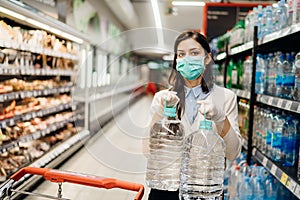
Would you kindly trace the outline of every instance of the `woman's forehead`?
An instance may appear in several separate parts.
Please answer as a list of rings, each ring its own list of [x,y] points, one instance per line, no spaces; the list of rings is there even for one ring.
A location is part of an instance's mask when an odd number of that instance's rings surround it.
[[[180,51],[184,51],[194,49],[199,49],[203,50],[203,48],[198,42],[191,38],[184,40],[179,43],[177,50]]]

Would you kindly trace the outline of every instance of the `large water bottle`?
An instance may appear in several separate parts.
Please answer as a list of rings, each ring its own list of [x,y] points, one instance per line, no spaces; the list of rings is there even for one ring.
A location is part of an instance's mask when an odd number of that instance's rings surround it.
[[[287,167],[294,166],[294,165],[296,161],[296,149],[297,131],[297,127],[298,121],[295,119],[293,119],[289,116],[288,115],[284,124],[283,123],[283,127],[282,132],[283,130],[282,146],[283,162],[283,166],[289,166]]]
[[[283,75],[282,78],[282,88],[281,97],[289,99],[292,99],[292,95],[295,83],[294,63],[294,59],[292,55],[288,53],[287,52],[286,57],[282,64]]]
[[[277,94],[276,93],[276,68],[274,62],[274,57],[272,53],[270,53],[266,61],[267,73],[267,78],[268,76],[267,83],[268,83],[267,85],[266,94],[273,95]]]
[[[277,31],[282,29],[286,27],[287,25],[287,9],[285,5],[285,0],[280,0],[278,3],[278,7],[276,8],[274,16],[273,15],[274,21],[274,28],[273,30]]]
[[[295,0],[287,0],[288,7],[287,11],[288,15],[287,16],[288,20],[287,23],[288,21],[288,26],[292,25],[293,23],[293,16],[294,12],[293,5]]]
[[[255,92],[258,94],[262,94],[264,90],[264,86],[265,70],[265,62],[263,57],[260,53],[259,55],[258,53],[256,61],[257,63],[256,67],[255,80]]]
[[[192,133],[185,139],[184,146],[181,169],[180,183],[180,187],[179,191],[181,199],[214,199],[222,195],[223,189],[224,166],[225,160],[225,144],[222,138],[217,133],[213,131],[212,126],[212,121],[204,120],[200,122],[199,130]]]
[[[258,39],[262,38],[262,29],[263,31],[262,24],[262,20],[263,12],[262,5],[259,5],[257,8],[257,16],[256,14],[254,25],[258,27],[257,30],[257,35]]]
[[[263,31],[262,35],[263,37],[273,32],[273,23],[272,8],[271,6],[267,6],[264,11],[263,22]]]
[[[180,172],[181,160],[184,137],[184,130],[182,125],[176,114],[176,107],[167,107],[165,100],[164,107],[164,118],[153,125],[151,129],[150,136],[150,154],[148,160],[147,167],[146,182],[148,187],[162,190],[175,191],[179,189]]]
[[[277,53],[277,58],[275,59],[276,63],[275,62],[276,66],[276,96],[280,97],[281,96],[282,88],[283,69],[282,66],[283,68],[282,64],[284,60],[284,55],[280,52]]]
[[[249,177],[245,176],[243,181],[239,187],[239,200],[252,200],[253,198],[253,187],[251,186]]]
[[[253,187],[252,185],[253,191],[253,195],[255,200],[264,200],[265,193],[265,189],[261,178],[260,176],[257,176],[253,182]]]
[[[247,57],[243,64],[243,89],[249,91],[251,90],[251,84],[248,83],[251,83],[252,72],[252,68],[253,64],[252,57],[248,56],[250,57]],[[299,71],[299,79],[300,77],[300,70]],[[300,65],[299,64],[299,69],[300,69]],[[300,94],[300,91],[299,92]]]
[[[273,128],[271,142],[272,149],[272,153],[271,154],[273,159],[277,162],[281,162],[282,160],[282,156],[281,158],[282,152],[282,131],[283,125],[285,121],[283,117],[281,116],[279,112],[277,112],[275,117],[273,117]]]
[[[293,99],[299,101],[300,101],[300,52],[296,54],[295,59],[294,65],[295,69],[295,84],[293,94]]]
[[[277,199],[277,195],[278,185],[275,181],[275,180],[272,176],[268,176],[268,177],[265,181],[265,200],[275,200]]]

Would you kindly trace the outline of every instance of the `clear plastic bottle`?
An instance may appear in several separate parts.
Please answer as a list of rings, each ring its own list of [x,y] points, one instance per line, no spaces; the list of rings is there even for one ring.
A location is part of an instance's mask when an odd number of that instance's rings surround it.
[[[276,63],[275,62],[276,66],[276,96],[280,97],[282,92],[282,81],[283,73],[282,64],[284,60],[284,55],[280,52],[277,53],[278,58],[275,59]]]
[[[282,144],[283,164],[281,165],[290,167],[295,165],[296,160],[296,150],[297,130],[297,126],[296,128],[298,121],[295,119],[293,119],[289,116],[288,115],[284,124],[283,125],[282,133],[283,132]]]
[[[278,3],[278,7],[276,8],[274,16],[273,15],[274,21],[274,30],[277,31],[282,29],[286,27],[287,25],[287,9],[285,5],[285,0],[280,0]]]
[[[265,93],[269,95],[275,95],[276,93],[276,69],[274,63],[274,57],[272,53],[269,53],[269,54],[266,61],[267,73],[267,85],[265,86],[266,90],[266,92]]]
[[[225,160],[225,144],[222,138],[217,133],[213,131],[212,126],[212,121],[204,120],[200,122],[199,130],[196,131],[187,136],[184,143],[184,147],[182,160],[180,182],[180,186],[179,191],[181,199],[214,199],[222,195],[223,189],[224,166]]]
[[[292,95],[295,83],[295,79],[294,64],[294,59],[291,54],[287,53],[286,56],[286,57],[282,64],[282,74],[283,72],[282,81],[282,89],[281,96],[282,98],[291,99],[293,98]]]
[[[264,18],[263,23],[263,31],[262,35],[263,37],[273,32],[273,18],[272,7],[270,6],[268,6],[264,9],[263,20]]]
[[[180,172],[181,160],[184,137],[184,129],[182,125],[180,120],[178,120],[176,113],[176,107],[167,107],[165,102],[164,109],[164,118],[153,125],[151,129],[150,136],[150,154],[148,160],[147,167],[146,182],[148,187],[162,190],[175,191],[179,189]]]
[[[256,61],[257,64],[256,64],[255,87],[255,92],[258,94],[262,94],[264,91],[264,86],[265,70],[265,62],[262,55],[258,53]]]
[[[275,161],[281,163],[282,161],[282,156],[281,158],[282,152],[282,131],[283,125],[285,122],[284,118],[281,116],[279,112],[276,112],[276,116],[273,119],[273,128],[271,141],[272,151],[272,157],[274,160]]]
[[[252,71],[252,64],[253,66],[252,61],[253,63],[252,58],[252,57],[248,56],[250,57],[247,57],[243,64],[243,89],[249,91],[251,90],[251,84],[248,83],[251,83]],[[299,71],[299,78],[300,76],[300,70]],[[299,69],[300,69],[300,65],[299,64]]]
[[[250,185],[250,181],[249,177],[245,176],[243,181],[239,187],[239,200],[253,200],[253,188],[251,184]]]
[[[265,181],[264,186],[265,184],[265,200],[276,200],[277,198],[277,194],[278,186],[273,177],[269,175]]]
[[[262,180],[260,176],[258,176],[255,179],[254,183],[253,181],[253,195],[255,198],[255,200],[264,200],[265,195],[265,191],[264,184],[263,185]]]
[[[294,68],[295,66],[295,84],[293,94],[293,99],[299,101],[300,101],[300,52],[298,52],[295,57]]]

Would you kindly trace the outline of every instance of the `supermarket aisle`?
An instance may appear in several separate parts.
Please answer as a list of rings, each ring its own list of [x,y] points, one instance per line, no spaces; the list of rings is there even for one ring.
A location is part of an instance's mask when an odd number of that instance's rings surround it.
[[[95,136],[78,152],[67,161],[60,169],[63,170],[113,178],[119,179],[124,181],[140,183],[145,185],[145,177],[146,159],[142,154],[142,141],[140,135],[144,134],[146,130],[144,128],[148,118],[148,109],[152,100],[152,96],[144,96],[136,102],[131,105],[116,117]],[[114,189],[108,190],[89,187],[67,183],[64,183],[62,187],[63,191],[63,197],[78,200],[96,199],[109,200],[133,200],[136,192],[118,189]],[[33,192],[55,195],[57,194],[57,184],[48,182],[44,182]],[[145,186],[145,193],[143,199],[147,199],[148,190]],[[30,196],[26,199],[44,199]]]

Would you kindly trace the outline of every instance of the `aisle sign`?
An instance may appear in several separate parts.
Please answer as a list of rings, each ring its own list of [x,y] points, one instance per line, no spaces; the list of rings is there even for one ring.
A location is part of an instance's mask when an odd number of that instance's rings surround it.
[[[224,34],[229,30],[232,29],[235,24],[241,20],[245,20],[244,19],[248,13],[248,11],[253,9],[253,7],[257,7],[259,5],[264,5],[262,6],[271,5],[269,4],[246,3],[220,3],[206,2],[206,3],[203,9],[203,18],[202,31],[207,37],[209,41],[214,37],[220,36]]]

